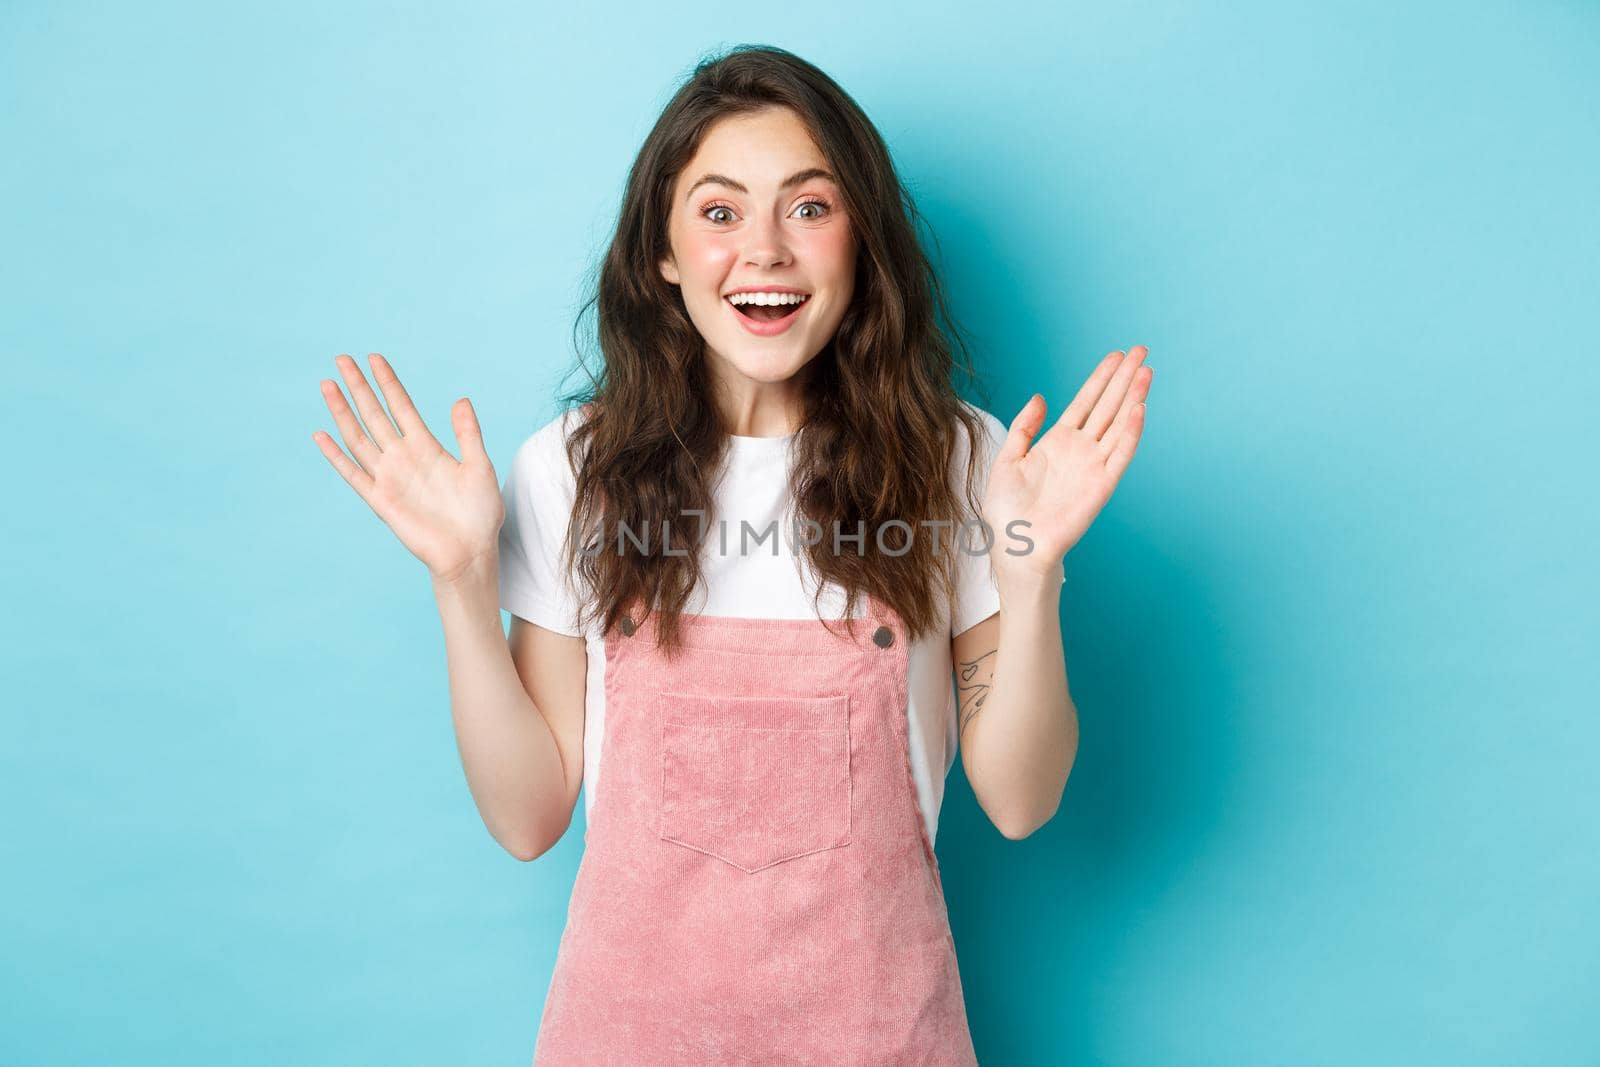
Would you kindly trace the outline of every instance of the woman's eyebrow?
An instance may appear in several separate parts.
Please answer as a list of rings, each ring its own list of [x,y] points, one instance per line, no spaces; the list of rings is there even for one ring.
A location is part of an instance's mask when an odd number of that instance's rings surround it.
[[[741,193],[748,194],[748,188],[741,183],[729,177],[713,173],[708,173],[701,176],[686,192],[685,200],[701,185],[710,183],[719,184]],[[835,182],[834,176],[825,169],[813,167],[796,172],[780,184],[780,190],[787,189],[812,179],[823,179]]]

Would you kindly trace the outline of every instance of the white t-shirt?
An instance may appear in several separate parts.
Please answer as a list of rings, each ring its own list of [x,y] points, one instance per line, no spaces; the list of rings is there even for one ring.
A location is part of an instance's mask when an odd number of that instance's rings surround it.
[[[817,581],[802,548],[796,553],[787,478],[790,436],[731,438],[724,474],[717,485],[702,562],[705,583],[683,607],[686,614],[791,619],[844,616],[844,592],[831,582],[815,610],[811,600]],[[499,540],[499,598],[503,610],[558,633],[578,637],[576,577],[559,566],[575,493],[575,478],[565,455],[566,435],[583,415],[576,409],[557,417],[524,440],[502,485],[506,513]],[[956,552],[956,581],[953,611],[945,602],[941,582],[933,582],[944,624],[913,642],[908,652],[908,714],[911,768],[930,842],[935,838],[946,776],[957,755],[958,723],[950,639],[999,611],[999,596],[987,554],[975,554],[983,539],[975,530]],[[585,713],[583,789],[586,821],[600,787],[600,759],[605,722],[605,641],[591,625],[585,636],[588,666]],[[991,463],[1007,429],[987,411],[968,404],[986,426],[975,483],[980,501]],[[965,510],[966,433],[957,430],[949,475]],[[901,545],[904,529],[885,533],[886,545]],[[939,545],[950,546],[952,530],[942,528]],[[741,539],[742,522],[749,522],[751,534]],[[855,542],[845,540],[842,551],[856,551]],[[931,528],[919,527],[916,535],[933,535]],[[770,527],[778,533],[760,540]],[[719,548],[723,529],[727,550]],[[867,610],[864,596],[856,611]]]

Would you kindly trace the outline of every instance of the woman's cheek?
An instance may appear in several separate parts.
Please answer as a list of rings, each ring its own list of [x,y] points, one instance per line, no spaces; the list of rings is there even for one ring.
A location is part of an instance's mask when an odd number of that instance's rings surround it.
[[[724,274],[737,257],[737,248],[729,238],[715,235],[711,235],[696,239],[690,245],[689,254],[707,276],[715,277],[719,274]]]
[[[818,232],[810,250],[815,262],[831,264],[835,271],[842,274],[850,274],[854,265],[854,239],[848,227],[842,226]]]

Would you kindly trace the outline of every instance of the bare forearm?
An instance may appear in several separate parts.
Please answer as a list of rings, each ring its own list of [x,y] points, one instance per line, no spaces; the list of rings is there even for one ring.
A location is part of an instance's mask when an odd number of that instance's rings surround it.
[[[460,755],[473,798],[489,832],[509,853],[529,860],[547,849],[565,831],[565,781],[561,757],[552,732],[519,679],[506,639],[498,601],[496,557],[491,556],[452,582],[433,581],[445,638],[452,717]]]
[[[1077,714],[1069,693],[1059,616],[1060,572],[1052,578],[1002,579],[998,637],[989,685],[961,708],[961,744],[965,749],[964,766],[976,797],[994,822],[1010,837],[1025,837],[1050,819],[1058,808],[1076,753],[1078,738]]]

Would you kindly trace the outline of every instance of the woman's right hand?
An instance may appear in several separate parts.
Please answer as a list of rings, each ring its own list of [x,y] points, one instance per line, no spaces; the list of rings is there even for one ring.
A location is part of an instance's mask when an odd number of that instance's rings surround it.
[[[477,562],[493,558],[505,510],[493,467],[485,450],[481,430],[469,400],[463,397],[451,407],[452,426],[462,457],[458,462],[431,434],[384,356],[373,352],[368,359],[393,419],[393,423],[354,360],[346,354],[334,359],[362,417],[359,422],[336,383],[326,378],[320,382],[323,396],[354,461],[321,429],[312,434],[316,445],[341,476],[428,569],[435,581],[453,582]]]

